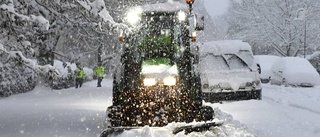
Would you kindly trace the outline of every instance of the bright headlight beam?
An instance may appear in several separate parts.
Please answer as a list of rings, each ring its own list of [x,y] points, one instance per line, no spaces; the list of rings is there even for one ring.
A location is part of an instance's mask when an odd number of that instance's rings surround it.
[[[136,8],[129,10],[129,11],[126,15],[125,19],[129,24],[133,26],[137,25],[140,21],[141,20],[141,16],[142,12],[143,12],[141,8]]]
[[[156,85],[156,79],[154,78],[144,78],[143,80],[144,86],[152,86]]]
[[[163,84],[168,86],[172,86],[176,85],[177,79],[176,81],[176,77],[172,76],[168,76],[170,77],[165,77],[163,80]]]
[[[186,19],[186,13],[182,11],[179,11],[178,13],[178,17],[179,21],[185,21]]]

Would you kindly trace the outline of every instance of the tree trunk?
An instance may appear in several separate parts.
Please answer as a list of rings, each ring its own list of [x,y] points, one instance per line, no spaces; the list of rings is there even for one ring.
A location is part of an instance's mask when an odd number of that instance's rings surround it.
[[[100,46],[98,48],[98,64],[102,64],[102,56],[103,52],[102,49],[103,49],[103,45],[101,43]]]

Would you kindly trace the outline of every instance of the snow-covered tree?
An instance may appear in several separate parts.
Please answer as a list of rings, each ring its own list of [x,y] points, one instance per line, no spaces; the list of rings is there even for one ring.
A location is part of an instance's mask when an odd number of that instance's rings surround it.
[[[7,83],[2,82],[1,84],[3,88],[8,88],[8,85],[4,86],[4,84],[14,84],[13,80],[6,76],[10,76],[16,71],[22,77],[13,77],[17,81],[21,81],[21,79],[28,79],[27,72],[20,71],[29,68],[36,74],[43,74],[45,82],[49,82],[48,80],[52,79],[53,74],[58,75],[52,66],[54,58],[57,56],[61,56],[68,59],[67,61],[77,61],[74,56],[69,56],[62,53],[56,50],[58,44],[70,43],[66,46],[71,47],[73,55],[84,56],[90,52],[99,49],[103,50],[105,48],[97,48],[111,45],[108,45],[112,38],[110,32],[114,32],[123,26],[114,22],[106,9],[106,5],[103,0],[98,0],[91,2],[89,1],[75,0],[5,0],[0,2],[0,25],[1,29],[0,33],[1,53],[1,61],[0,70],[2,70],[1,81],[8,81]],[[35,79],[28,84],[35,83]],[[14,67],[19,63],[20,67]],[[10,71],[3,71],[6,69],[10,69]],[[24,86],[29,86],[26,82]]]
[[[318,11],[319,1],[315,0],[306,0],[302,1],[296,0],[275,0],[271,1],[265,0],[230,0],[230,5],[227,13],[228,17],[229,28],[228,32],[231,38],[235,38],[244,40],[250,42],[254,47],[256,54],[263,54],[273,52],[273,54],[277,54],[283,56],[294,56],[303,55],[304,41],[304,30],[305,28],[303,24],[305,20],[306,26],[306,39],[307,37],[306,45],[309,52],[316,50],[311,46],[320,43],[315,38],[320,36],[314,34],[319,33],[319,26],[314,24],[319,21],[319,9]],[[307,13],[303,21],[297,19],[297,12],[302,8],[306,9]]]
[[[43,34],[47,33],[49,26],[49,21],[40,14],[33,14],[35,10],[28,5],[25,4],[29,1],[4,0],[0,4],[0,17],[2,18],[0,22],[1,30],[0,34],[1,52],[1,63],[0,67],[1,73],[1,84],[0,84],[3,94],[8,95],[8,93],[24,92],[29,90],[36,85],[34,85],[38,74],[42,74],[42,76],[48,76],[49,71],[50,73],[49,75],[56,73],[51,66],[43,65],[37,65],[36,61],[28,58],[37,56],[38,51],[35,45],[42,41]],[[35,3],[27,3],[31,5]]]
[[[121,23],[124,14],[128,7],[138,5],[145,3],[152,3],[160,1],[146,0],[141,0],[127,1],[121,0],[117,1],[111,0],[2,0],[0,3],[0,42],[2,46],[0,50],[2,59],[1,60],[0,68],[3,72],[1,78],[7,81],[7,84],[13,84],[7,76],[18,70],[20,77],[14,77],[20,81],[24,81],[22,79],[28,79],[27,72],[20,71],[30,69],[35,75],[31,83],[36,83],[38,74],[42,77],[45,83],[52,83],[52,77],[60,74],[52,68],[55,58],[67,62],[80,62],[91,67],[98,61],[113,69],[119,61],[119,53],[122,48],[117,39],[118,36],[121,31],[130,31],[127,26]],[[20,67],[13,67],[19,63]],[[9,71],[4,71],[4,69],[12,69]],[[160,0],[166,3],[167,0]],[[174,1],[185,1],[181,0],[171,0]],[[5,88],[9,86],[2,86]]]

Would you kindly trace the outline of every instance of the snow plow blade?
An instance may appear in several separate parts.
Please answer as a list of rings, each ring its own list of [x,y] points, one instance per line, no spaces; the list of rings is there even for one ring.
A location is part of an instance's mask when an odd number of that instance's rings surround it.
[[[220,126],[224,123],[220,122],[207,122],[205,123],[195,123],[182,126],[174,128],[172,131],[172,134],[177,134],[183,131],[184,131],[185,134],[188,134],[192,132],[200,132],[210,130],[210,128],[218,126]],[[140,129],[144,128],[142,127],[112,127],[104,130],[100,135],[100,137],[107,137],[112,136],[110,135],[116,136],[122,133],[127,130]],[[153,128],[157,129],[160,128],[164,128],[162,127],[150,127]]]
[[[212,127],[220,126],[224,123],[220,122],[208,122],[206,123],[199,124],[193,125],[189,125],[178,127],[173,130],[173,134],[176,134],[182,131],[185,131],[185,134],[188,134],[192,132],[200,132],[209,130]]]
[[[123,131],[127,130],[136,129],[140,127],[111,127],[113,128],[108,128],[103,131],[100,135],[100,137],[109,137],[111,135],[117,135],[122,133]]]
[[[261,100],[261,89],[259,90],[249,91],[245,91],[227,92],[210,93],[206,92],[202,93],[202,97],[204,101],[213,103],[217,103],[223,101],[233,101],[250,100],[252,99],[257,100]]]

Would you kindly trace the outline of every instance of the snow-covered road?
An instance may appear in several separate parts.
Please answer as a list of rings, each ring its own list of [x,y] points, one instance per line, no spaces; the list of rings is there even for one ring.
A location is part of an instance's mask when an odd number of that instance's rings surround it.
[[[227,113],[231,114],[233,117],[235,119],[246,125],[251,131],[255,133],[260,137],[320,137],[320,87],[310,88],[296,88],[276,86],[265,84],[267,85],[263,85],[263,96],[261,101],[250,100],[250,101],[231,102],[220,104],[212,104],[212,107],[217,107]]]
[[[52,137],[94,137],[99,136],[103,128],[102,123],[105,117],[105,110],[107,106],[111,105],[111,96],[112,83],[111,79],[104,79],[102,88],[97,88],[95,81],[84,84],[83,88],[77,89],[52,90],[38,86],[35,90],[27,93],[15,95],[5,98],[0,98],[0,137],[41,137],[45,136]],[[233,117],[233,123],[239,128],[248,127],[243,130],[248,130],[259,137],[320,137],[320,106],[320,87],[312,88],[295,88],[267,85],[263,85],[263,96],[262,100],[256,101],[256,100],[233,102],[225,102],[222,104],[209,104],[224,117],[229,119]],[[192,134],[195,136],[217,136],[213,134]],[[226,136],[233,131],[239,132],[239,130],[227,131],[230,129],[225,129]],[[237,134],[233,133],[232,136],[237,136]],[[134,135],[129,133],[125,135]],[[242,133],[239,136],[246,135]]]
[[[46,88],[38,87],[31,92],[11,96],[7,98],[0,98],[0,136],[3,137],[67,137],[94,137],[99,136],[102,130],[103,123],[102,123],[105,118],[105,111],[107,106],[111,105],[111,98],[112,94],[111,91],[112,87],[110,78],[103,81],[103,88],[96,88],[96,82],[85,83],[82,88],[76,89],[73,88],[61,90],[51,90]]]

